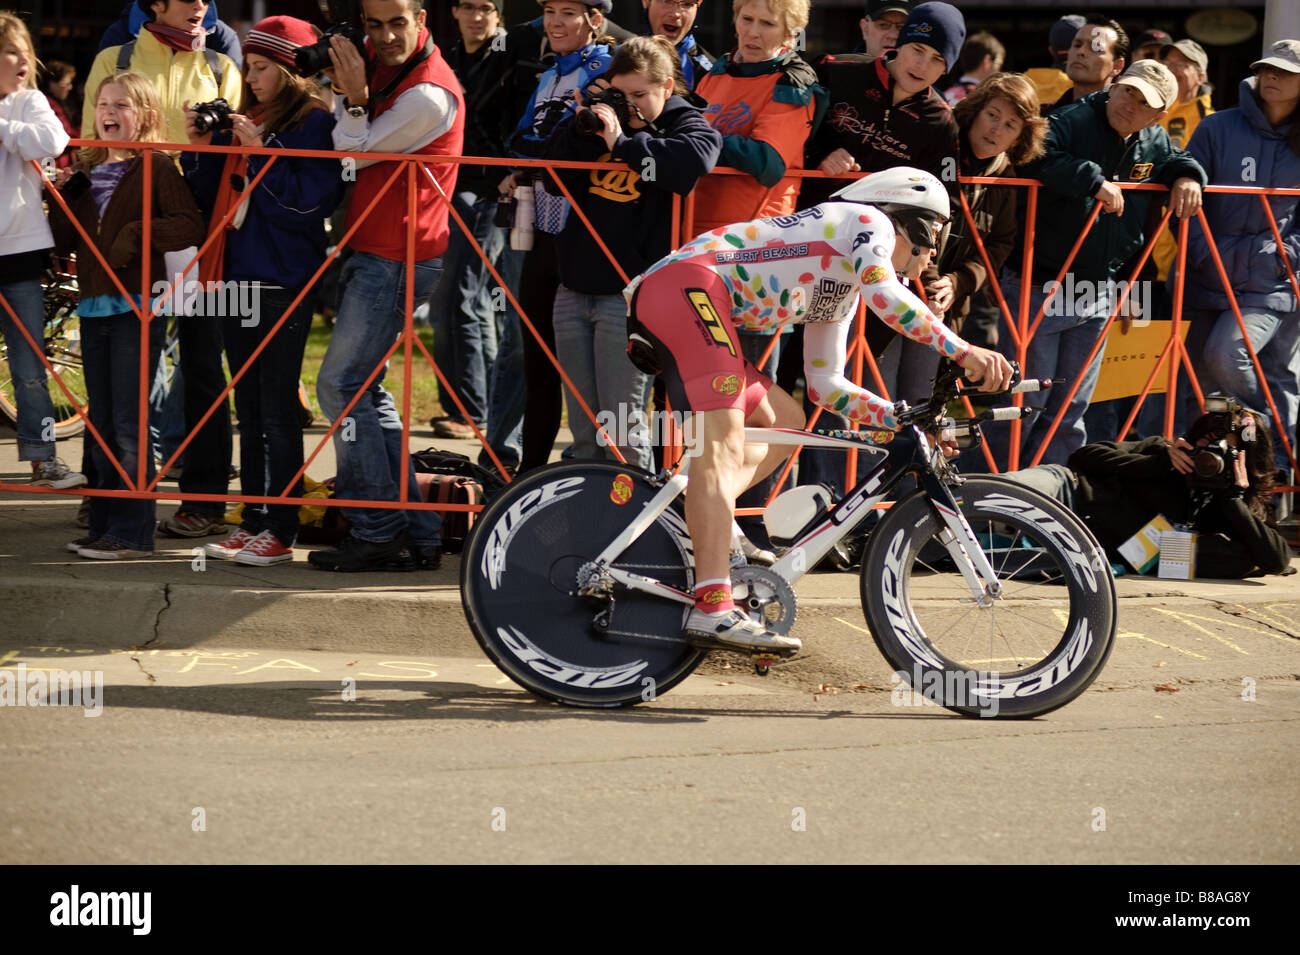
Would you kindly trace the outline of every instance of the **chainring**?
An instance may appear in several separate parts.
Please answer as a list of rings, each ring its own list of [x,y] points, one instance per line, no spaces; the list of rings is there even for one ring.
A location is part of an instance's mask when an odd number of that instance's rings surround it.
[[[796,598],[792,588],[787,580],[768,568],[754,565],[746,565],[731,569],[732,591],[733,599],[738,609],[773,632],[782,635],[788,634],[793,627],[797,612]]]

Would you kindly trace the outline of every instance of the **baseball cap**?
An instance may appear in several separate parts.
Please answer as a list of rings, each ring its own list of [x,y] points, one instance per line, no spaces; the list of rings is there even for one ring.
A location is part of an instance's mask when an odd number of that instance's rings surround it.
[[[1160,62],[1150,59],[1144,59],[1133,62],[1116,81],[1116,85],[1131,85],[1142,93],[1147,105],[1160,110],[1166,109],[1177,100],[1178,92],[1177,82],[1171,71]]]
[[[1086,21],[1084,16],[1077,14],[1063,16],[1054,23],[1049,32],[1049,47],[1054,51],[1068,50],[1071,46],[1075,35]]]
[[[1163,62],[1170,49],[1176,49],[1189,60],[1196,64],[1200,71],[1205,72],[1208,68],[1208,55],[1202,46],[1194,40],[1185,39],[1168,43],[1160,51],[1160,58]]]
[[[867,0],[866,7],[866,18],[873,20],[888,12],[900,12],[907,16],[915,5],[915,0]]]
[[[1251,70],[1255,71],[1266,64],[1288,72],[1300,72],[1300,41],[1292,39],[1285,39],[1274,42],[1270,48],[1268,56],[1251,64]]]
[[[1132,45],[1131,49],[1136,50],[1144,46],[1151,44],[1155,44],[1166,45],[1172,42],[1172,38],[1170,34],[1165,31],[1158,29],[1149,29],[1142,33]]]

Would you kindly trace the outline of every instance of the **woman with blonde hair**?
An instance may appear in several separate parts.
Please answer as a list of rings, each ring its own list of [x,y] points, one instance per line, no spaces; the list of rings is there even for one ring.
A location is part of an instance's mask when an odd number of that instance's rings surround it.
[[[18,459],[32,462],[32,484],[57,488],[77,487],[87,483],[84,475],[71,471],[55,456],[54,438],[46,436],[43,422],[56,420],[45,369],[37,352],[26,341],[15,322],[20,322],[39,347],[44,342],[44,308],[41,281],[53,241],[42,207],[42,177],[31,163],[61,154],[70,139],[45,96],[36,90],[37,63],[28,29],[15,13],[0,11],[0,296],[9,307],[0,304],[0,329],[7,344],[9,366],[18,413]]]
[[[191,193],[171,159],[158,149],[143,155],[132,143],[165,141],[159,96],[151,81],[140,73],[124,72],[103,79],[93,93],[93,136],[114,145],[81,148],[76,171],[59,190],[81,227],[80,233],[57,206],[52,205],[51,226],[59,253],[77,252],[80,299],[78,308],[90,421],[105,443],[94,442],[91,451],[92,487],[114,491],[125,487],[111,454],[134,482],[143,450],[146,481],[152,480],[155,468],[146,437],[139,432],[141,361],[148,357],[146,380],[152,380],[162,346],[163,320],[150,319],[147,356],[141,354],[141,332],[136,310],[150,307],[139,292],[142,271],[144,163],[151,163],[153,204],[150,231],[149,291],[168,278],[163,254],[199,244],[203,238],[203,222]],[[154,550],[154,501],[97,495],[90,500],[89,535],[68,544],[68,550],[90,559],[118,559],[147,556]],[[129,293],[123,297],[117,283]]]
[[[224,348],[233,375],[266,339],[266,346],[234,388],[240,440],[241,488],[244,496],[280,496],[303,465],[302,423],[299,414],[298,383],[313,312],[313,296],[308,292],[277,330],[275,326],[326,257],[325,220],[342,199],[343,179],[340,163],[334,159],[278,156],[204,259],[202,278],[251,287],[257,312],[251,316],[225,313],[221,319]],[[199,133],[193,110],[187,111],[186,132],[191,142],[263,148],[331,150],[334,119],[313,94],[314,85],[295,72],[293,50],[316,39],[312,25],[291,16],[272,16],[255,24],[243,46],[246,114],[231,114],[229,131]],[[297,505],[245,504],[241,525],[225,540],[205,545],[208,556],[251,565],[267,565],[291,560],[299,526]],[[182,167],[213,227],[219,224],[271,157],[261,154],[231,155],[183,152]],[[288,493],[301,494],[300,483]]]

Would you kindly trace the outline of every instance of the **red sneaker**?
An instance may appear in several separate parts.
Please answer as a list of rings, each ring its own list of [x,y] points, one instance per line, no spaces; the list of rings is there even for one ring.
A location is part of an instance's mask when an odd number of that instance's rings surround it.
[[[226,540],[204,544],[204,549],[207,556],[217,559],[234,559],[243,548],[256,539],[256,535],[242,528],[235,530]]]
[[[263,531],[239,551],[234,558],[236,563],[248,565],[268,565],[292,560],[293,552],[291,548],[285,547],[271,531]]]

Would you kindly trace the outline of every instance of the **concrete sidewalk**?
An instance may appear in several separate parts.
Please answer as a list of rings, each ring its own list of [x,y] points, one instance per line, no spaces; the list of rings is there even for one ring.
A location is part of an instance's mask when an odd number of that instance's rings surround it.
[[[460,558],[446,554],[438,572],[335,574],[315,570],[306,563],[307,547],[297,548],[293,563],[260,568],[204,558],[201,545],[218,537],[182,541],[158,536],[154,558],[128,561],[90,561],[66,552],[65,544],[85,533],[73,523],[80,496],[74,492],[0,493],[0,599],[4,608],[0,634],[32,645],[133,646],[151,642],[171,648],[221,644],[266,649],[301,649],[414,653],[475,658],[480,653],[465,622],[458,590]],[[1125,575],[1117,580],[1121,628],[1129,609],[1167,603],[1248,606],[1296,600],[1300,595],[1300,577],[1270,577],[1239,581],[1168,581]],[[802,609],[861,621],[860,582],[856,573],[809,573],[795,588]],[[0,428],[0,480],[25,485],[29,470],[18,462],[13,430]],[[471,443],[435,438],[427,428],[413,430],[411,446],[418,449],[431,446],[473,454]],[[321,480],[335,473],[332,448],[327,446],[308,470]],[[74,469],[82,459],[80,438],[59,443],[59,455]],[[315,426],[306,437],[309,453],[325,432]],[[171,515],[174,504],[159,503],[158,516]]]

